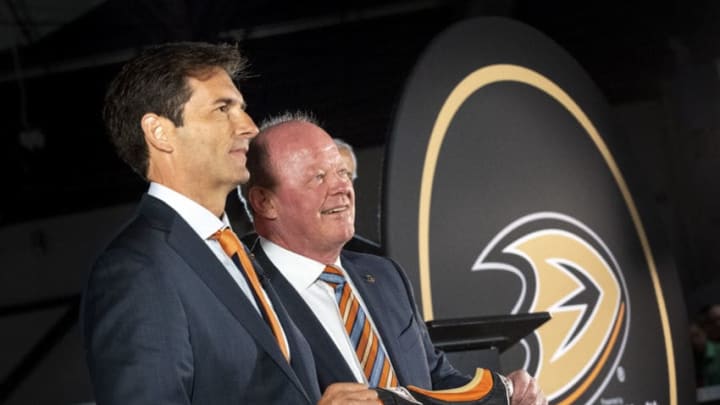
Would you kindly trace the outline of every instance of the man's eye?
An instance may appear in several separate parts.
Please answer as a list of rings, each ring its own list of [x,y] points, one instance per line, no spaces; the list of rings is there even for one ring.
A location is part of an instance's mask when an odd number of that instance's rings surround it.
[[[230,106],[226,104],[219,107],[218,110],[224,113],[229,111]]]
[[[315,176],[316,181],[317,180],[323,180],[325,178],[325,174],[324,173],[320,173]]]

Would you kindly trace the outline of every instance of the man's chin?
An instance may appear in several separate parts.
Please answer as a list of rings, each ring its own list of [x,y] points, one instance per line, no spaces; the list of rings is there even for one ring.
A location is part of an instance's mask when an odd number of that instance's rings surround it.
[[[236,181],[238,185],[242,185],[246,184],[249,180],[250,176],[249,172],[246,171],[241,173],[237,176]]]
[[[354,232],[343,232],[341,233],[339,232],[334,234],[332,238],[328,238],[328,240],[331,240],[343,245],[349,241],[354,236]]]

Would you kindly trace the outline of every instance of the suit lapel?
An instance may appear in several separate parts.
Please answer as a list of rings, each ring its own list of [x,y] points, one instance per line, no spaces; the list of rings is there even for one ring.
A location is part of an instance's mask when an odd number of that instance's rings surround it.
[[[259,245],[254,251],[255,257],[259,262],[278,295],[285,305],[290,316],[298,327],[311,347],[316,364],[320,385],[323,390],[330,384],[336,382],[356,381],[354,375],[325,329],[309,307],[295,289],[271,262]]]
[[[308,345],[302,333],[289,313],[285,304],[264,274],[262,268],[258,263],[254,261],[254,265],[259,274],[260,279],[264,289],[271,301],[288,340],[291,353],[291,366],[300,380],[309,391],[319,399],[321,396],[318,385],[314,360],[312,356],[311,348]]]
[[[146,214],[166,227],[168,234],[168,243],[198,275],[219,300],[232,314],[255,340],[298,387],[301,392],[307,397],[307,392],[277,346],[275,338],[272,334],[271,330],[217,258],[186,222],[169,207],[155,198],[148,197],[143,199]]]

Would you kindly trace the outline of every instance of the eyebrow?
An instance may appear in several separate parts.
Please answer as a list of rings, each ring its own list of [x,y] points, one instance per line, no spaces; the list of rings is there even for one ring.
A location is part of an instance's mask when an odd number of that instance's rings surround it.
[[[241,108],[244,110],[247,108],[247,104],[245,100],[239,101],[239,100],[235,98],[225,97],[221,97],[223,98],[216,99],[214,103],[213,102],[214,105],[221,104],[233,105],[239,103]]]

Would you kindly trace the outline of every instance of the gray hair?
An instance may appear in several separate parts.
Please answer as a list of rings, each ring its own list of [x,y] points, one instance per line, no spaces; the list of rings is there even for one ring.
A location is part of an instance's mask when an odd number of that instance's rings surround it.
[[[263,120],[259,126],[259,130],[262,131],[266,130],[284,123],[296,121],[305,122],[321,127],[321,126],[318,120],[312,112],[298,110],[293,112],[287,111],[280,114],[268,117]]]
[[[354,166],[353,172],[351,173],[353,181],[357,178],[357,159],[352,146],[342,139],[338,138],[333,138],[334,141],[339,150],[345,149],[348,151]]]

